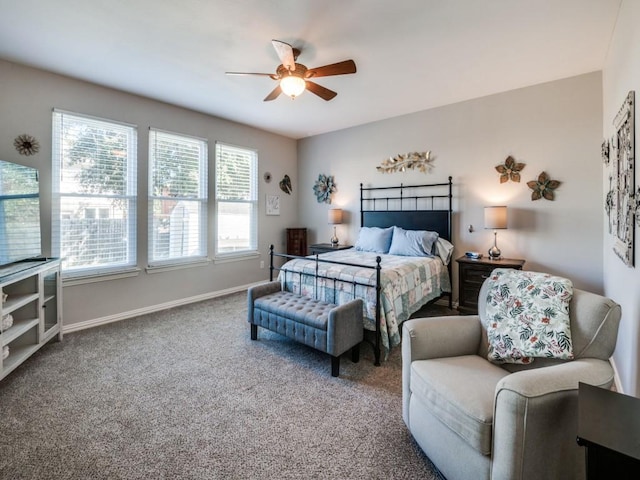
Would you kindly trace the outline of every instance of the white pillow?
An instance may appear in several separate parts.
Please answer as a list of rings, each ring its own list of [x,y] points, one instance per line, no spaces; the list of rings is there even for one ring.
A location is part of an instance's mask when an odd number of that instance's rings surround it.
[[[393,231],[393,227],[386,228],[374,227],[362,227],[355,245],[355,249],[361,251],[365,251],[381,253],[388,253],[391,242]]]
[[[443,238],[439,237],[436,242],[435,247],[435,253],[443,260],[444,265],[448,265],[450,262],[454,247],[450,242]]]
[[[393,234],[389,254],[404,256],[433,256],[432,252],[434,244],[439,236],[437,232],[426,231],[422,230],[405,230],[399,227],[393,226]]]

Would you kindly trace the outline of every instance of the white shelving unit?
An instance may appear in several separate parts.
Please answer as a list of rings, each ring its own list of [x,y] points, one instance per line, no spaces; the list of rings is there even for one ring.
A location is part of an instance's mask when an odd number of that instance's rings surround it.
[[[20,262],[0,268],[0,289],[4,295],[0,299],[0,320],[11,314],[14,324],[4,329],[4,322],[0,322],[0,341],[4,353],[5,346],[9,346],[9,356],[0,355],[0,381],[46,343],[57,337],[58,342],[62,340],[62,291],[60,277],[60,261],[56,259],[40,259]]]

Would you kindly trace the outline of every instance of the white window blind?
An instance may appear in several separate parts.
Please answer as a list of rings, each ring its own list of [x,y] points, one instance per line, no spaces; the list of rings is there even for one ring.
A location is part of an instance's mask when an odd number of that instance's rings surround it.
[[[151,129],[149,143],[149,262],[151,266],[206,258],[207,252],[206,246],[207,178],[207,144],[205,140]]]
[[[52,244],[54,255],[62,257],[62,268],[64,276],[104,274],[125,270],[136,266],[136,164],[137,132],[134,126],[56,110],[53,114],[53,199]]]
[[[257,227],[258,205],[257,165],[258,161],[257,152],[253,150],[217,143],[216,148],[216,217],[217,225],[216,248],[216,255],[224,255],[253,252],[257,250]]]

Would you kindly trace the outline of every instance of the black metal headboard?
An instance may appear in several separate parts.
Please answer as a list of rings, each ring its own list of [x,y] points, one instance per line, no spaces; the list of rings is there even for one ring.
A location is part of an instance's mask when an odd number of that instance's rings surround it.
[[[441,237],[452,242],[452,177],[448,176],[448,183],[440,183],[417,185],[402,185],[390,187],[364,187],[360,183],[360,196],[361,226],[386,228],[394,225],[409,230],[426,230],[438,232]]]

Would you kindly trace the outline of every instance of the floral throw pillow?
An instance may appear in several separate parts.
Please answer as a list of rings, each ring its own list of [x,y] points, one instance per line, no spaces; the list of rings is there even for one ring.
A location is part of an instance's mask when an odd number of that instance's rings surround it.
[[[570,329],[569,304],[573,295],[573,286],[571,281],[565,278],[542,273],[509,269],[494,269],[489,280],[486,310],[486,327],[489,345],[488,360],[498,363],[514,363],[527,364],[532,362],[534,357],[565,359],[573,359],[573,353]]]

